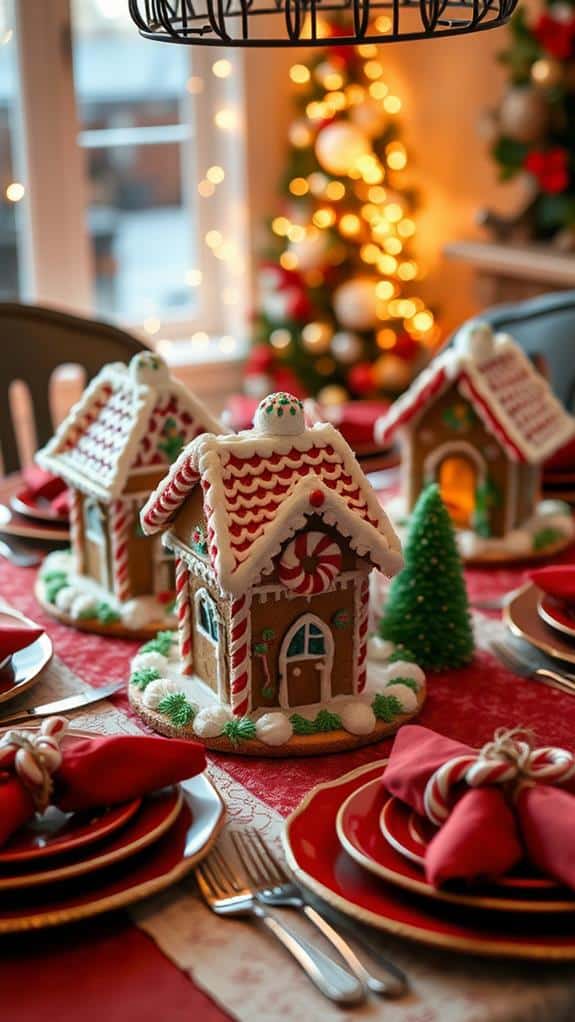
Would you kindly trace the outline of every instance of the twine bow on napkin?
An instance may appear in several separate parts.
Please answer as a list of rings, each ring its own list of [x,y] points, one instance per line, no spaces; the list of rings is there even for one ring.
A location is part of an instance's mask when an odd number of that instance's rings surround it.
[[[11,771],[15,773],[31,796],[37,812],[42,813],[46,811],[53,793],[53,783],[52,776],[62,764],[62,752],[60,743],[68,727],[68,719],[61,717],[52,717],[44,720],[38,732],[10,730],[4,734],[0,740],[0,771]]]
[[[534,748],[531,736],[522,729],[501,729],[478,751],[417,725],[405,725],[397,735],[383,779],[386,789],[439,827],[426,849],[425,868],[427,879],[436,886],[454,879],[474,880],[502,876],[526,857],[540,870],[575,889],[575,757],[565,749],[550,747]]]

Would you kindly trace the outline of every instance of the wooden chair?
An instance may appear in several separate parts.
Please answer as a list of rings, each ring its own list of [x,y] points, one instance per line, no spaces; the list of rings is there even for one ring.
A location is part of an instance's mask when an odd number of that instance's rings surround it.
[[[555,393],[569,411],[575,412],[575,290],[546,294],[521,302],[495,306],[482,313],[477,317],[490,323],[495,330],[510,333],[527,354],[532,358],[548,378]]]
[[[106,364],[110,362],[127,362],[135,354],[145,349],[145,345],[124,331],[105,323],[85,319],[47,308],[13,303],[0,303],[0,449],[5,473],[16,471],[20,466],[15,425],[11,414],[9,393],[11,384],[18,379],[24,382],[30,394],[37,446],[45,445],[54,429],[50,407],[49,390],[50,379],[54,370],[66,363],[78,364],[85,369],[88,381]]]

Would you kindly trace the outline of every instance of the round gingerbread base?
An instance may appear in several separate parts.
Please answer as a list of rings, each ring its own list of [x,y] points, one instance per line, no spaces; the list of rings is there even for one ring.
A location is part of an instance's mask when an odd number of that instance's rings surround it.
[[[483,552],[469,555],[462,554],[463,563],[471,567],[480,567],[484,565],[511,565],[517,563],[523,563],[527,564],[551,557],[563,551],[573,544],[575,536],[564,536],[560,539],[540,549],[533,549],[527,552],[514,551],[511,549],[487,550]]]
[[[400,726],[408,722],[418,714],[425,700],[426,690],[423,684],[417,695],[418,705],[413,712],[395,717],[392,723],[377,721],[375,729],[367,735],[353,735],[343,729],[309,735],[293,735],[288,742],[278,746],[271,746],[257,739],[241,740],[234,741],[223,735],[211,738],[200,738],[194,733],[192,725],[181,728],[173,726],[165,715],[150,709],[144,705],[141,692],[133,684],[129,684],[128,691],[130,705],[148,726],[163,736],[192,740],[204,744],[207,749],[215,752],[253,757],[282,758],[317,756],[349,751],[377,742],[395,733]]]
[[[174,624],[173,616],[150,622],[137,628],[130,628],[123,622],[112,622],[105,624],[97,618],[73,618],[68,614],[60,610],[52,603],[47,600],[45,594],[45,586],[39,577],[35,585],[35,596],[42,609],[49,615],[63,624],[80,631],[121,639],[130,639],[138,641],[146,641],[154,638],[160,630],[173,628]]]

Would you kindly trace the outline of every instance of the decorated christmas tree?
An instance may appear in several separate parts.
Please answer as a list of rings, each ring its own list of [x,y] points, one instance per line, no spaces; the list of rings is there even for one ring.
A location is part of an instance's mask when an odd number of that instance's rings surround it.
[[[409,185],[408,154],[401,139],[397,117],[402,103],[386,84],[379,51],[375,45],[337,46],[337,24],[330,24],[331,41],[305,64],[296,62],[290,69],[296,114],[289,130],[289,150],[281,203],[270,225],[270,243],[261,274],[261,298],[256,323],[256,343],[248,364],[248,387],[256,397],[270,389],[269,383],[316,396],[327,403],[401,393],[425,363],[438,336],[433,315],[416,291],[422,272],[412,253],[416,225],[413,216],[415,195]]]
[[[571,3],[559,3],[546,0],[545,6],[532,13],[521,7],[510,22],[510,45],[499,57],[509,72],[509,81],[498,110],[487,112],[482,121],[482,131],[489,143],[503,181],[522,175],[526,184],[527,199],[519,217],[507,223],[492,217],[493,226],[509,236],[510,228],[521,236],[542,239],[554,238],[558,246],[566,250],[575,249],[575,6]]]
[[[418,664],[424,668],[434,670],[459,667],[468,663],[473,655],[473,638],[466,590],[452,522],[440,496],[438,486],[434,483],[423,491],[414,510],[404,552],[405,567],[392,581],[380,628],[380,635],[413,654]]]

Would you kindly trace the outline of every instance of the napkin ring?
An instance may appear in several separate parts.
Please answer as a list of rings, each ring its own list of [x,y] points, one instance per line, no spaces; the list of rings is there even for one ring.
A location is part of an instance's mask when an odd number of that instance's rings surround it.
[[[62,752],[60,744],[68,726],[68,721],[62,717],[51,717],[43,721],[39,732],[10,730],[5,733],[0,740],[0,770],[11,770],[16,774],[33,799],[35,810],[39,813],[44,813],[50,803],[53,792],[52,776],[62,764]]]
[[[567,750],[550,746],[537,749],[532,749],[530,737],[523,729],[501,729],[496,730],[493,739],[476,752],[454,757],[440,766],[429,778],[424,793],[424,809],[427,816],[436,826],[441,826],[448,817],[453,806],[452,795],[454,786],[463,782],[472,788],[496,784],[511,786],[515,797],[524,786],[540,783],[559,785],[568,781],[575,775],[575,757]]]

